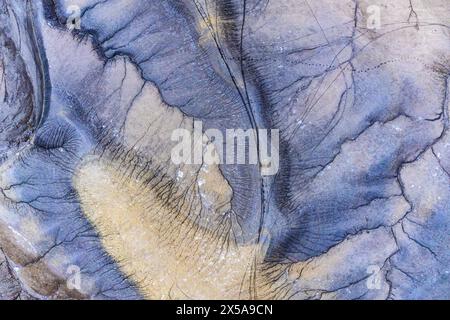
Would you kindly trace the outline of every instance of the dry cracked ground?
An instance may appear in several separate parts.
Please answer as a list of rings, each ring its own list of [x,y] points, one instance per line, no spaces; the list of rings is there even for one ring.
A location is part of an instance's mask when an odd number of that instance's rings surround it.
[[[450,5],[446,0],[32,0],[0,0],[0,299],[450,299],[450,135],[449,131]],[[264,164],[176,164],[171,160],[172,134],[177,127],[192,131],[196,121],[201,121],[204,129],[279,129],[279,170],[273,175],[261,175]]]

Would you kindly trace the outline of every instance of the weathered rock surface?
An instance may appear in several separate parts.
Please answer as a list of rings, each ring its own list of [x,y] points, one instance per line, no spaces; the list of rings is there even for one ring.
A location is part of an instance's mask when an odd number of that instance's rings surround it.
[[[175,299],[179,298],[322,299],[450,299],[450,135],[449,130],[450,8],[447,0],[276,0],[129,0],[0,0],[0,299]],[[201,121],[204,129],[278,129],[280,133],[280,168],[275,176],[262,176],[259,164],[178,165],[171,161],[172,133],[180,127],[193,132],[196,121]]]

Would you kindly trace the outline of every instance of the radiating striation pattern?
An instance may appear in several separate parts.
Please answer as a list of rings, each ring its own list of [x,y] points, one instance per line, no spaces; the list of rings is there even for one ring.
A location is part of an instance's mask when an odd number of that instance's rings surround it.
[[[0,299],[450,299],[450,135],[449,131],[450,3],[446,0],[0,0]],[[181,129],[195,136],[200,122],[201,159],[208,151],[227,147],[228,141],[218,141],[216,136],[227,135],[228,130],[279,130],[279,164],[273,174],[263,174],[268,164],[262,157],[259,143],[256,163],[174,163],[174,133]],[[251,146],[246,145],[245,154],[250,160]]]

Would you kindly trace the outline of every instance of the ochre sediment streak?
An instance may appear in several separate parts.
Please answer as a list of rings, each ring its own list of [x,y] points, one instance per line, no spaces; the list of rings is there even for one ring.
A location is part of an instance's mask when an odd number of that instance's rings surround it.
[[[104,160],[93,159],[84,163],[76,174],[74,183],[79,195],[84,212],[100,233],[104,247],[120,264],[124,273],[131,276],[138,285],[146,297],[151,299],[178,298],[220,299],[248,298],[248,284],[242,283],[251,279],[247,273],[252,272],[252,265],[261,258],[259,248],[255,245],[237,246],[230,236],[230,229],[219,232],[210,232],[207,228],[198,226],[195,221],[189,219],[189,209],[196,210],[189,206],[189,200],[175,212],[169,206],[163,205],[151,188],[143,188],[141,183],[135,179],[124,179],[120,172]]]
[[[32,216],[22,216],[14,215],[14,222],[9,225],[5,223],[6,218],[10,218],[11,213],[10,209],[6,206],[4,197],[0,195],[0,256],[3,256],[10,276],[17,279],[21,286],[18,298],[22,293],[31,294],[36,297],[45,296],[54,299],[85,299],[86,295],[81,290],[69,289],[64,278],[54,270],[56,266],[64,263],[65,253],[61,248],[55,247],[45,258],[38,253],[38,248],[32,244],[49,240],[43,231],[37,219]]]

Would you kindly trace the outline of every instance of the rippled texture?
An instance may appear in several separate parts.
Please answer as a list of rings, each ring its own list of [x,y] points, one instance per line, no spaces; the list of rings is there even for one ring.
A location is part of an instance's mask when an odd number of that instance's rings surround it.
[[[447,0],[160,0],[0,0],[0,283],[1,299],[450,299],[450,143],[449,139],[450,7]],[[280,168],[275,176],[261,176],[261,164],[177,165],[171,162],[172,132],[180,127],[192,132],[195,121],[202,121],[204,129],[278,129],[280,133]],[[379,9],[380,28],[370,28],[374,5]]]

